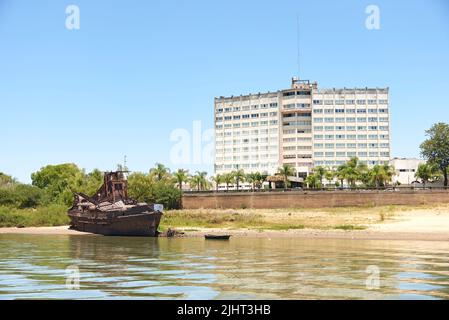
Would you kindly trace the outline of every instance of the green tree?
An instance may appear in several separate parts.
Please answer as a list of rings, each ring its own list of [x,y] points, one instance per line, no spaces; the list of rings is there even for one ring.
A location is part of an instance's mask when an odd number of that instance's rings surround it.
[[[312,189],[316,189],[321,188],[322,185],[321,182],[322,177],[317,173],[312,173],[314,174],[310,174],[306,177],[305,182],[308,186],[308,187]]]
[[[153,167],[150,171],[150,175],[154,180],[159,181],[170,179],[171,175],[170,174],[170,170],[164,165],[160,163],[156,163],[154,169]]]
[[[50,202],[53,202],[70,206],[73,201],[73,192],[85,192],[86,180],[84,171],[79,168],[74,164],[61,164],[59,165],[49,165],[36,172],[31,175],[32,185],[44,190]]]
[[[177,184],[179,189],[182,190],[183,183],[187,182],[189,178],[189,171],[184,169],[178,169],[173,175],[174,178],[176,183]]]
[[[182,195],[180,190],[173,183],[170,179],[165,179],[160,180],[154,179],[154,175],[136,172],[131,174],[128,178],[128,191],[130,197],[140,202],[155,203],[163,204],[166,209],[176,209],[180,208]]]
[[[216,176],[211,177],[211,181],[215,184],[215,190],[218,191],[219,189],[219,185],[223,182],[223,178],[222,175],[218,174],[214,175]]]
[[[437,165],[436,164],[428,163],[422,163],[421,165],[420,163],[415,174],[415,177],[421,180],[425,189],[427,182],[435,180],[440,177],[440,171]]]
[[[420,147],[422,156],[426,158],[429,162],[437,165],[441,171],[443,175],[444,179],[444,186],[447,187],[448,185],[449,156],[449,125],[445,123],[437,123],[428,130],[426,132],[428,139],[423,142]]]
[[[233,173],[227,173],[223,175],[223,183],[227,184],[226,185],[226,191],[230,190],[229,189],[229,185],[234,183],[234,177]]]
[[[128,192],[130,197],[140,202],[144,202],[152,197],[151,193],[152,185],[153,187],[153,182],[150,176],[143,173],[137,172],[133,172],[135,173],[130,174],[128,178]]]
[[[209,186],[207,179],[207,172],[203,171],[197,171],[195,175],[192,177],[191,178],[190,182],[192,186],[192,187],[196,187],[198,191],[207,190]]]
[[[2,187],[6,187],[11,186],[16,183],[18,182],[13,178],[11,176],[7,175],[2,172],[0,172],[0,188]]]
[[[233,174],[236,184],[236,187],[237,191],[239,190],[240,182],[243,182],[245,179],[245,174],[243,169],[241,169],[234,171]]]
[[[315,174],[318,179],[320,183],[320,187],[324,186],[323,185],[323,180],[325,177],[328,170],[324,167],[322,166],[318,166],[313,169],[313,173]]]
[[[344,181],[346,178],[347,165],[346,163],[344,164],[339,165],[335,174],[336,177],[339,181],[339,183],[342,190],[344,186]]]
[[[287,164],[283,164],[279,169],[278,167],[278,174],[279,174],[283,177],[283,181],[284,189],[287,189],[289,184],[288,179],[289,176],[293,176],[296,174],[296,170],[292,166]]]

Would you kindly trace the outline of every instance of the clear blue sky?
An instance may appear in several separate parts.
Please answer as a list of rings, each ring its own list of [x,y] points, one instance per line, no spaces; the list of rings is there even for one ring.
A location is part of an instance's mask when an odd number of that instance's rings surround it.
[[[157,161],[177,169],[170,161],[170,133],[177,128],[191,129],[193,120],[201,120],[204,128],[213,128],[213,98],[217,96],[279,90],[290,86],[290,77],[297,73],[296,48],[296,16],[298,12],[301,23],[301,78],[316,80],[320,87],[390,87],[392,115],[392,155],[408,157],[419,155],[419,144],[424,138],[424,131],[437,121],[449,122],[449,4],[446,0],[392,1],[375,0],[311,1],[90,1],[84,0],[52,1],[0,0],[0,91],[1,139],[0,170],[29,183],[32,172],[47,164],[73,162],[86,169],[113,169],[127,154],[130,170],[146,171]],[[381,29],[372,31],[365,29],[365,9],[370,3],[380,7]],[[80,7],[80,30],[66,30],[65,25],[65,7],[74,3]],[[211,171],[212,165],[184,166],[193,170],[200,168]]]

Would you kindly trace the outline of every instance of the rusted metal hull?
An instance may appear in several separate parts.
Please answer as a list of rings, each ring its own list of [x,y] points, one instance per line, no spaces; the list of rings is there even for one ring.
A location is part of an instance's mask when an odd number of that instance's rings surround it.
[[[109,236],[129,236],[156,237],[158,234],[158,228],[162,214],[161,212],[128,213],[118,212],[102,212],[100,211],[87,213],[74,210],[68,213],[71,220],[71,227],[75,230]]]

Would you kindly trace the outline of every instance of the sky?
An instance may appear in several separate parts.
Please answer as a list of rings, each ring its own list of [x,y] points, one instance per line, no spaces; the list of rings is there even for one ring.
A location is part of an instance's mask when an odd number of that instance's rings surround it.
[[[445,0],[392,0],[290,1],[233,0],[221,1],[118,1],[58,0],[50,1],[0,0],[0,171],[12,175],[23,182],[30,182],[30,174],[48,164],[75,163],[88,171],[94,169],[111,170],[126,157],[129,170],[146,172],[158,161],[174,170],[180,167],[213,172],[212,162],[191,158],[184,163],[175,162],[171,154],[176,143],[169,137],[180,130],[190,135],[192,153],[211,145],[206,138],[199,147],[193,127],[199,122],[204,135],[213,128],[214,97],[271,91],[289,88],[291,77],[298,74],[297,53],[297,16],[300,23],[300,78],[318,81],[319,87],[390,87],[392,157],[419,157],[419,144],[425,139],[425,130],[437,122],[449,122],[449,2]],[[365,24],[368,15],[365,10],[370,4],[379,7],[380,29],[370,31]],[[79,29],[66,28],[67,5],[76,5],[79,9]]]

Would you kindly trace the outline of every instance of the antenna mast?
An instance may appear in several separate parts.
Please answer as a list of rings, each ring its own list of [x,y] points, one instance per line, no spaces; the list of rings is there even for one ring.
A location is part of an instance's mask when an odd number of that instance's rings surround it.
[[[297,65],[298,71],[297,69],[298,75],[297,73],[298,81],[300,78],[300,26],[299,17],[299,13],[297,13]]]

